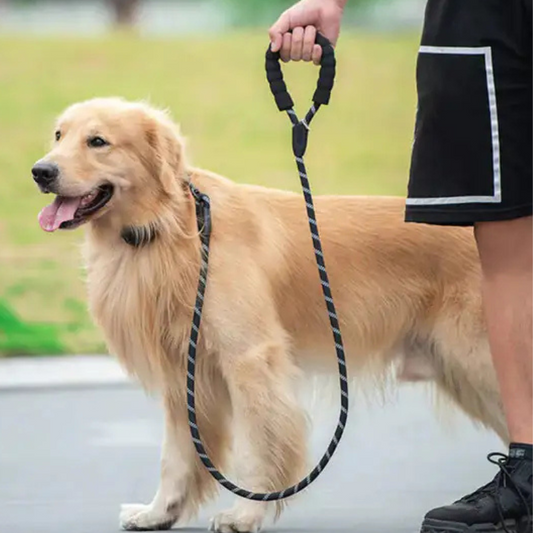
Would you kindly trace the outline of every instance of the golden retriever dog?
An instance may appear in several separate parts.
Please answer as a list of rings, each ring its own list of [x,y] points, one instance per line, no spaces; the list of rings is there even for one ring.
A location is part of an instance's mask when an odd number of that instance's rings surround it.
[[[188,429],[185,385],[188,342],[201,260],[195,205],[188,182],[211,197],[213,224],[209,273],[198,349],[197,394],[197,423],[212,461],[224,473],[231,455],[236,458],[230,478],[248,490],[263,492],[284,489],[307,475],[307,420],[297,394],[299,376],[337,373],[334,346],[319,279],[303,199],[300,194],[233,182],[221,176],[190,166],[181,134],[167,114],[144,103],[134,103],[115,98],[102,98],[74,104],[58,118],[52,150],[31,169],[40,191],[57,195],[38,217],[45,231],[86,226],[85,255],[90,311],[105,336],[110,351],[146,389],[162,395],[166,422],[159,487],[152,503],[124,505],[119,519],[126,530],[161,530],[190,517],[216,493],[217,485],[197,457]],[[505,442],[508,437],[488,344],[480,292],[480,267],[471,229],[403,223],[404,199],[391,197],[317,196],[315,202],[323,249],[344,339],[350,378],[357,383],[377,383],[393,369],[399,381],[429,380],[475,421],[493,429]],[[278,514],[282,505],[238,499],[233,507],[215,516],[211,528],[222,533],[259,531],[270,508]]]

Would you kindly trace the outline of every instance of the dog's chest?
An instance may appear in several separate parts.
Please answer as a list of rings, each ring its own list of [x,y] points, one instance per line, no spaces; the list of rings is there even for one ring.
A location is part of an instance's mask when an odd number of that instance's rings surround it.
[[[105,335],[109,350],[116,355],[128,371],[139,378],[145,387],[152,389],[160,387],[164,370],[168,365],[169,360],[176,358],[180,352],[184,352],[186,343],[186,330],[183,321],[178,320],[179,311],[176,299],[169,288],[145,261],[140,261],[130,255],[97,254],[93,253],[87,265],[87,277],[90,311]]]

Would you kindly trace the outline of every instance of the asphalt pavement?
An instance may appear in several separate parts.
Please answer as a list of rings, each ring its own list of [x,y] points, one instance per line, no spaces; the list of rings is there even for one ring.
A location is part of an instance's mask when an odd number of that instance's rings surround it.
[[[15,386],[2,386],[2,376],[18,376],[14,364],[9,373],[0,365],[0,533],[114,533],[119,531],[118,516],[121,503],[149,503],[157,487],[162,426],[162,413],[157,399],[147,397],[138,387],[130,385],[123,379],[45,384],[15,379]],[[416,533],[425,512],[432,507],[449,502],[487,482],[494,474],[493,466],[484,459],[488,452],[505,450],[498,438],[489,432],[477,429],[459,412],[440,423],[422,386],[403,386],[394,402],[384,406],[357,401],[351,412],[348,429],[336,455],[324,473],[306,493],[292,502],[277,524],[266,523],[265,530],[281,533],[299,532]],[[315,420],[312,438],[314,458],[318,459],[328,443],[336,421],[336,411],[331,405],[320,407],[311,414]],[[222,489],[219,499],[203,510],[196,521],[180,530],[186,532],[204,531],[213,513],[230,505],[234,498]]]

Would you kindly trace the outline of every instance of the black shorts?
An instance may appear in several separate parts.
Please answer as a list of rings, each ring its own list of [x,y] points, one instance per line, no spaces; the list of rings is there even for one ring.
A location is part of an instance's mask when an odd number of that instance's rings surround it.
[[[406,221],[448,225],[471,225],[477,222],[510,219],[532,215],[532,22],[531,0],[428,0],[416,71],[418,103],[405,217]]]

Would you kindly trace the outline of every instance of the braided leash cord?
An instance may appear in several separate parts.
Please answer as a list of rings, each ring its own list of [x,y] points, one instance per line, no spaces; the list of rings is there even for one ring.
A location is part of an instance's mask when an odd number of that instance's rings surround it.
[[[281,491],[268,493],[257,493],[238,487],[219,472],[209,458],[202,442],[197,423],[195,405],[195,375],[197,346],[208,275],[209,248],[211,231],[210,200],[208,196],[203,194],[190,184],[191,193],[195,199],[202,252],[202,260],[189,344],[187,371],[187,402],[189,426],[194,445],[200,459],[211,475],[225,488],[243,498],[258,501],[268,501],[281,500],[297,494],[306,488],[319,476],[331,459],[340,441],[345,429],[348,415],[348,385],[345,355],[340,328],[332,296],[320,239],[312,195],[303,156],[305,151],[310,123],[321,105],[316,99],[303,120],[299,122],[289,95],[282,95],[282,105],[277,100],[279,109],[286,111],[293,126],[293,149],[303,191],[318,271],[334,340],[340,378],[341,404],[338,424],[331,441],[317,466],[303,479],[296,484]],[[329,99],[329,93],[325,93],[322,98],[325,104]],[[267,72],[268,64],[270,49],[267,53]],[[329,92],[333,83],[332,78]]]

